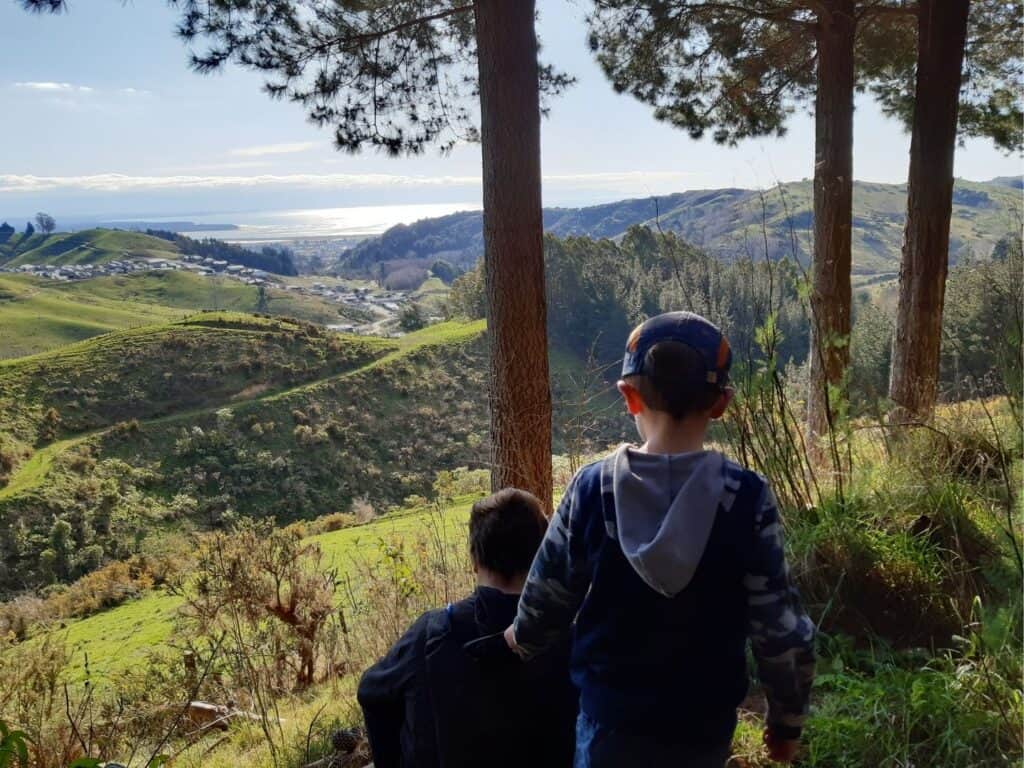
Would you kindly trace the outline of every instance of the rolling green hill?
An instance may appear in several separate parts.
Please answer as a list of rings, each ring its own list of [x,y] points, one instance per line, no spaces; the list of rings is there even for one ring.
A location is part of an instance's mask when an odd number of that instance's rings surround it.
[[[16,274],[0,274],[0,360],[38,353],[115,330],[179,319],[195,310],[212,309],[255,312],[259,304],[258,288],[234,280],[216,277],[203,277],[183,271],[155,271],[100,277],[74,282],[57,282]],[[267,292],[267,313],[317,323],[360,322],[366,319],[346,307],[341,315],[339,305],[315,297],[270,287]]]
[[[145,233],[106,228],[94,228],[75,232],[46,235],[37,233],[27,238],[22,234],[13,235],[6,243],[0,243],[0,266],[15,267],[28,264],[54,266],[103,264],[114,260],[148,258],[173,259],[189,254],[265,270],[271,273],[294,276],[296,272],[290,251],[286,248],[265,245],[256,250],[214,239],[196,239],[164,230],[149,230]]]
[[[0,591],[76,577],[104,561],[161,548],[164,539],[195,528],[221,527],[240,516],[292,521],[350,509],[356,501],[386,511],[412,494],[427,495],[439,470],[486,467],[489,455],[485,378],[487,348],[483,322],[445,322],[394,340],[344,336],[292,321],[231,313],[205,313],[177,322],[112,333],[45,354],[0,363],[0,547]],[[66,521],[75,532],[75,551],[91,554],[65,562],[57,573],[38,558],[51,544],[56,520]],[[568,356],[560,356],[554,386],[572,373]],[[605,416],[604,427],[619,423],[617,410]]]
[[[380,340],[343,337],[306,324],[246,315],[213,314],[165,325],[155,325],[109,334],[43,354],[0,363],[0,408],[8,434],[26,443],[37,444],[105,427],[121,420],[154,418],[185,409],[211,406],[259,393],[290,387],[366,364],[388,349]],[[46,412],[53,408],[60,414],[60,422],[44,427]]]
[[[27,276],[2,274],[0,278],[0,359],[29,355],[119,329],[166,321],[182,314],[180,310],[162,306],[91,295],[84,289],[73,293],[54,289],[59,284]]]
[[[50,235],[36,234],[26,240],[18,235],[5,245],[0,245],[0,266],[19,266],[24,264],[49,265],[95,264],[128,258],[153,258],[176,259],[181,253],[174,244],[163,239],[136,232],[106,229],[91,229],[70,233],[59,233]]]
[[[53,352],[0,364],[0,459],[0,528],[0,590],[48,579],[38,559],[55,519],[67,520],[76,530],[76,550],[91,547],[103,560],[146,550],[145,540],[198,526],[218,526],[237,515],[299,519],[347,509],[357,497],[383,508],[428,489],[438,469],[486,462],[483,323],[437,325],[398,340],[346,337],[289,321],[226,313],[208,313],[181,322],[114,333]],[[67,577],[96,566],[84,561],[65,568]]]
[[[154,271],[124,275],[99,277],[84,281],[52,284],[55,290],[60,291],[72,298],[86,296],[187,310],[220,310],[242,312],[256,312],[259,304],[259,292],[258,287],[227,278],[199,276],[185,271]],[[321,299],[315,296],[300,294],[271,286],[266,288],[267,314],[321,324],[344,322],[362,322],[369,318],[358,310]]]

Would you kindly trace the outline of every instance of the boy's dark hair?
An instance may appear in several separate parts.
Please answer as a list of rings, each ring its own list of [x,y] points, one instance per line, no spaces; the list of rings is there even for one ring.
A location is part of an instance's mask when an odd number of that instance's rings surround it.
[[[506,488],[478,501],[472,507],[469,524],[469,543],[471,556],[477,565],[509,579],[524,575],[528,572],[546,531],[547,523],[542,506],[538,499],[528,492],[513,488]]]
[[[707,368],[703,356],[695,349],[683,343],[675,341],[664,341],[653,345],[646,353],[643,364],[644,373],[628,376],[625,380],[639,392],[647,408],[668,413],[676,420],[681,420],[692,414],[708,411],[724,390],[725,382],[712,384],[707,382]]]

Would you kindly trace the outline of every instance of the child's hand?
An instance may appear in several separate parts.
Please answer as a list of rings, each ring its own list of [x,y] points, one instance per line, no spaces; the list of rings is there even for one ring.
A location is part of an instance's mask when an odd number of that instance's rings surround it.
[[[768,755],[771,760],[782,763],[792,763],[796,756],[799,746],[799,741],[791,739],[781,739],[773,735],[771,728],[766,728],[764,732],[763,739],[768,751]]]
[[[510,625],[504,632],[504,638],[509,648],[518,653],[518,646],[515,640],[514,625]]]

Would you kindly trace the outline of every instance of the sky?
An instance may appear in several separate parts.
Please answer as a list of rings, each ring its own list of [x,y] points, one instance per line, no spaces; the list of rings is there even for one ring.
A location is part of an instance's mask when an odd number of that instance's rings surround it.
[[[433,150],[414,158],[390,158],[371,152],[353,156],[333,150],[330,132],[309,124],[300,106],[267,98],[258,75],[232,67],[215,75],[199,75],[189,70],[187,47],[173,35],[176,13],[160,0],[70,0],[70,12],[60,16],[33,16],[21,10],[16,0],[0,0],[0,97],[5,105],[0,123],[0,217],[19,221],[41,209],[58,216],[155,217],[221,214],[320,207],[438,203],[479,203],[480,150],[477,145],[461,145],[446,157]],[[655,121],[647,107],[627,96],[615,94],[586,48],[583,16],[588,0],[539,0],[542,57],[578,78],[575,87],[551,102],[551,113],[542,126],[545,205],[578,205],[687,190],[733,186],[751,188],[810,177],[813,172],[813,118],[804,111],[793,116],[786,138],[751,140],[726,148]],[[910,138],[899,124],[884,117],[867,96],[856,103],[855,178],[879,182],[905,182]],[[975,181],[1023,172],[1021,160],[973,139],[957,151],[955,175]]]

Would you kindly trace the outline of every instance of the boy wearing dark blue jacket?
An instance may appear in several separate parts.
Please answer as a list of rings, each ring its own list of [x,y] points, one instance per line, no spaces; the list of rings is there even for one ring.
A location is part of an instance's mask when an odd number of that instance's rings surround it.
[[[469,519],[469,545],[478,587],[467,598],[421,616],[381,660],[365,671],[357,691],[376,768],[565,768],[573,759],[577,696],[568,674],[568,642],[556,643],[541,658],[524,665],[505,646],[500,633],[514,618],[523,582],[545,532],[546,522],[540,502],[527,492],[509,488],[474,503]],[[489,652],[497,645],[500,653]]]
[[[796,751],[814,674],[813,628],[787,575],[777,504],[764,478],[703,447],[709,422],[722,416],[733,394],[727,385],[731,354],[728,342],[715,325],[696,314],[675,312],[653,317],[630,334],[619,387],[643,441],[639,447],[624,446],[603,460],[586,466],[573,478],[535,559],[506,640],[527,659],[558,642],[572,626],[571,674],[581,694],[575,765],[579,768],[614,766],[723,766],[728,758],[739,706],[747,691],[746,643],[749,638],[769,704],[765,740],[772,758],[791,762]]]

